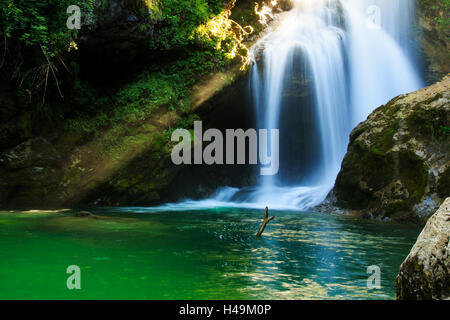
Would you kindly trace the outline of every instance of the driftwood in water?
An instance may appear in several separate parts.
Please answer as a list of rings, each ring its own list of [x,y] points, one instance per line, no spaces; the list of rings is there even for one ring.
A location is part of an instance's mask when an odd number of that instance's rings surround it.
[[[276,217],[274,216],[273,216],[269,218],[268,215],[268,207],[265,208],[264,218],[263,222],[257,234],[256,235],[257,237],[261,237],[262,233],[263,233],[268,223]]]

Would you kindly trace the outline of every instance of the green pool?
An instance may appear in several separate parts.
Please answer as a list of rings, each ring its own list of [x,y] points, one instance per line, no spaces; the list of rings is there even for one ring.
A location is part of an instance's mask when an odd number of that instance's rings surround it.
[[[90,210],[103,219],[81,218],[73,217],[71,211],[55,212],[36,211],[19,213],[0,212],[0,299],[391,299],[395,298],[395,278],[399,267],[414,243],[420,230],[416,227],[367,221],[352,217],[303,212],[270,211],[277,218],[268,225],[262,240],[254,236],[261,222],[263,210],[220,208],[182,211],[131,207],[127,208],[103,208]],[[78,265],[81,271],[81,290],[69,290],[66,285],[68,265]],[[381,271],[381,289],[367,289],[367,266],[378,265]]]

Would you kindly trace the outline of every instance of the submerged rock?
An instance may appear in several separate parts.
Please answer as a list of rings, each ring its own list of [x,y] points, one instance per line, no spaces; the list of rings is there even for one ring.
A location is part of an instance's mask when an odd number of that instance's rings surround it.
[[[95,215],[92,213],[88,211],[77,211],[79,212],[75,212],[73,216],[76,218],[82,218],[86,219],[87,218],[97,220],[106,220],[110,219],[109,217],[99,216]]]
[[[397,298],[402,300],[423,299],[450,299],[450,245],[449,241],[450,237],[450,198],[447,198],[437,212],[430,218],[410,253],[401,266],[397,279]]]
[[[73,215],[76,217],[93,217],[95,216],[91,213],[87,211],[79,211],[81,212],[77,212]]]
[[[334,188],[335,204],[345,209],[363,210],[366,217],[383,220],[387,218],[394,220],[423,223],[439,206],[445,197],[450,195],[450,128],[450,74],[437,84],[407,95],[401,95],[376,110],[363,122],[354,129],[350,136],[350,143]]]

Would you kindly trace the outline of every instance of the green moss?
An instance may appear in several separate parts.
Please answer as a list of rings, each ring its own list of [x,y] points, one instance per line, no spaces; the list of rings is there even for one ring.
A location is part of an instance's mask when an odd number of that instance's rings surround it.
[[[385,107],[387,111],[385,112],[386,116],[391,117],[393,116],[400,110],[401,106],[399,105],[395,105],[395,103],[391,103]]]
[[[448,118],[448,114],[445,110],[433,108],[429,109],[426,109],[422,106],[428,103],[424,103],[415,107],[414,110],[406,120],[408,125],[415,133],[428,138],[435,139],[442,138],[443,131],[442,131],[441,127],[445,127],[449,125]],[[439,96],[435,96],[432,100],[433,101],[439,98]]]
[[[370,152],[374,153],[375,154],[381,155],[385,154],[388,150],[392,148],[394,144],[394,140],[393,138],[398,129],[398,124],[399,123],[395,122],[390,124],[390,126],[383,131],[376,140],[373,146],[371,147]]]
[[[336,188],[338,200],[342,202],[347,206],[353,209],[360,209],[367,208],[372,200],[371,194],[364,192],[361,188],[360,181],[362,178],[368,187],[377,190],[382,188],[392,180],[394,174],[394,170],[392,164],[393,160],[391,156],[382,155],[378,153],[374,153],[367,149],[361,141],[356,140],[343,162],[343,169],[339,175],[336,184]]]
[[[428,177],[428,171],[421,159],[420,159],[412,152],[403,152],[399,154],[399,176],[401,180],[410,193],[410,198],[411,204],[418,203],[425,193]]]

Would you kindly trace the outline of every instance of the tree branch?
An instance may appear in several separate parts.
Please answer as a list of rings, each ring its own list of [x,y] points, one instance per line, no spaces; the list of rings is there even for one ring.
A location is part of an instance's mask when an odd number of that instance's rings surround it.
[[[268,223],[276,217],[274,216],[273,216],[269,218],[268,215],[268,207],[265,208],[264,218],[263,222],[259,230],[256,235],[257,237],[261,237],[261,236],[265,229]]]
[[[41,44],[39,43],[41,49],[44,55],[45,56],[49,66],[55,79],[58,90],[61,97],[61,98],[65,98],[64,97],[60,89],[58,80],[56,76],[56,74],[53,68],[52,64],[49,59],[43,48]]]

